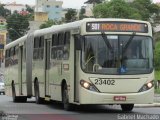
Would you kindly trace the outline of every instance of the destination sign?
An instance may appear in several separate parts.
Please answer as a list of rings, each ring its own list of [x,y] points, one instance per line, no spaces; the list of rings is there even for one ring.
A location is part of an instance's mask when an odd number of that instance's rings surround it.
[[[86,31],[89,32],[134,32],[147,33],[148,31],[148,25],[144,23],[127,22],[118,22],[114,21],[110,22],[111,21],[107,22],[109,21],[105,22],[88,22],[86,25]]]

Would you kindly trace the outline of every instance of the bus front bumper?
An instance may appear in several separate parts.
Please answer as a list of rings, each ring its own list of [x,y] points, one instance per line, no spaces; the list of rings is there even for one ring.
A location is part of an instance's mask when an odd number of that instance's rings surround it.
[[[133,93],[116,94],[108,93],[100,93],[87,90],[83,88],[82,88],[80,92],[80,97],[79,97],[80,99],[79,100],[80,104],[149,104],[153,103],[154,95],[154,88],[152,88],[149,90],[143,92]],[[116,97],[119,98],[121,97],[124,98],[126,99],[115,99]]]

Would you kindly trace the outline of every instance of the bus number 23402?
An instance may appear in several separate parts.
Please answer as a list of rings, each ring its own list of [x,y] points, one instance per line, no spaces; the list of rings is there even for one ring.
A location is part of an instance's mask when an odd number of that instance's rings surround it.
[[[110,80],[102,79],[95,79],[95,85],[115,85],[115,80],[112,80],[108,79]]]

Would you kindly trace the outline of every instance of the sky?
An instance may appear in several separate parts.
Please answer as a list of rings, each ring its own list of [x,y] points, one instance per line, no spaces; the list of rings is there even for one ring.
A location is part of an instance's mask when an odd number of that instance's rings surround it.
[[[81,6],[85,5],[83,3],[87,1],[88,0],[56,0],[59,1],[63,1],[63,7],[66,8],[79,8],[77,9],[81,8]],[[25,4],[31,5],[35,5],[35,0],[0,0],[1,3],[8,3],[9,2],[10,3],[16,1],[16,3]],[[155,2],[160,2],[160,0],[152,0]]]

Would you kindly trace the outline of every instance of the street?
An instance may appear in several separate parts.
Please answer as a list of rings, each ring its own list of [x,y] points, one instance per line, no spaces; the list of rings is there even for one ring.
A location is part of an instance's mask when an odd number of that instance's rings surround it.
[[[39,105],[35,103],[34,98],[32,99],[28,99],[28,102],[26,103],[14,103],[12,102],[12,98],[4,95],[0,95],[0,112],[2,115],[2,120],[4,120],[8,120],[7,118],[5,119],[4,118],[4,116],[12,117],[12,119],[9,119],[10,120],[55,120],[84,120],[88,119],[87,120],[93,119],[91,120],[104,120],[109,119],[107,120],[130,119],[143,119],[147,120],[146,119],[150,120],[151,118],[156,120],[157,119],[159,120],[160,118],[160,107],[141,107],[139,106],[134,108],[133,111],[134,112],[128,113],[122,112],[120,108],[121,107],[117,105],[111,106],[106,105],[86,106],[80,106],[82,107],[76,106],[76,109],[73,111],[67,111],[63,110],[62,104],[53,102],[52,103],[48,103],[42,104]],[[15,119],[13,119],[14,116]]]

